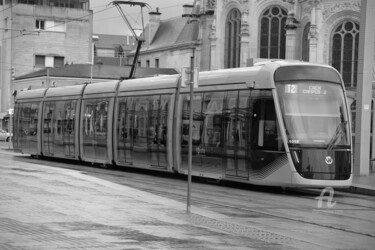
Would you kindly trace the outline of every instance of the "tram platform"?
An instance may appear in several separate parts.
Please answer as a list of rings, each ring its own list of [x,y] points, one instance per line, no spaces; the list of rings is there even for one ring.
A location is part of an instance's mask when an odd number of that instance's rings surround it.
[[[371,195],[375,196],[375,172],[371,172],[368,176],[354,176],[353,179],[352,186],[344,191],[348,191],[349,192],[362,194]]]

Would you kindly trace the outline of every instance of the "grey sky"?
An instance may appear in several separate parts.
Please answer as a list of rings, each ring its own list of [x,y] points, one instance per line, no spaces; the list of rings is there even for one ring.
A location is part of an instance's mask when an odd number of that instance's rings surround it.
[[[130,34],[129,30],[116,7],[113,5],[111,0],[90,0],[90,7],[93,12],[93,28],[95,34],[108,34],[121,35]],[[158,7],[161,14],[160,18],[164,20],[182,15],[182,5],[187,4],[192,4],[194,0],[136,0],[134,1],[147,3],[151,7],[153,12]],[[141,8],[138,6],[120,5],[129,20],[135,28],[142,28]],[[148,16],[149,8],[143,8],[143,13],[145,25],[148,23]]]

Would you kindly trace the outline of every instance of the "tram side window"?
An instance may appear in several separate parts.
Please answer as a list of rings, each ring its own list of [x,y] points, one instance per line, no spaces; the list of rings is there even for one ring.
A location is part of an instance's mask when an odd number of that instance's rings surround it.
[[[55,103],[51,102],[47,102],[45,103],[44,112],[44,118],[43,125],[44,123],[43,129],[43,133],[46,134],[54,133],[53,126],[55,118],[54,114],[55,108]]]
[[[19,131],[20,135],[25,136],[29,135],[29,124],[31,121],[30,113],[30,108],[31,104],[27,103],[22,103],[20,109],[20,116],[19,127]]]
[[[17,129],[19,137],[26,136],[36,136],[37,132],[38,112],[39,107],[39,103],[24,103],[20,104],[17,104],[17,108],[16,111],[18,115],[16,117],[20,116],[19,117],[19,121],[15,121],[15,129]]]
[[[31,103],[30,116],[30,124],[29,131],[30,129],[29,135],[35,136],[37,135],[38,117],[39,103]]]
[[[93,99],[85,101],[84,110],[84,119],[83,123],[84,135],[89,136],[106,136],[107,132],[108,106],[108,99]]]
[[[167,140],[167,135],[168,125],[167,127],[168,122],[168,118],[169,102],[170,96],[168,95],[161,95],[160,102],[160,114],[159,121],[160,125],[158,129],[158,139],[160,143],[165,145]]]
[[[148,138],[149,130],[148,126],[149,120],[149,119],[150,97],[142,97],[135,99],[134,104],[134,127],[133,134],[134,142],[146,143]]]
[[[21,108],[19,103],[15,103],[14,108],[14,125],[13,129],[14,133],[13,140],[14,149],[19,148],[19,141],[18,141],[20,136],[19,132],[20,132],[19,122],[19,118],[20,110]]]
[[[91,100],[87,100],[84,104],[84,108],[83,127],[83,133],[86,137],[90,137],[94,135],[94,121],[95,113],[94,115],[95,109],[95,101]]]
[[[118,141],[128,138],[128,132],[126,124],[127,106],[127,102],[126,104],[127,99],[125,96],[124,98],[120,98],[118,104],[119,111],[118,114],[117,130],[118,136]]]
[[[200,93],[196,93],[193,98],[194,98],[192,103],[193,111],[192,135],[192,143],[197,146],[201,144],[202,140],[201,139],[201,131],[203,124],[202,107],[202,103],[203,95]],[[183,145],[188,144],[189,138],[189,123],[190,101],[190,97],[187,93],[183,97],[183,106],[182,129],[182,136],[181,141]]]
[[[54,121],[54,129],[56,132],[54,136],[55,136],[55,140],[56,139],[62,140],[63,132],[63,122],[65,118],[65,101],[58,101],[56,102],[55,113],[55,117],[56,119]]]
[[[279,151],[283,150],[283,145],[279,127],[277,120],[274,103],[271,94],[267,95],[263,94],[256,98],[253,103],[253,111],[252,134],[253,146],[259,150],[264,150]]]
[[[225,92],[212,92],[204,94],[203,111],[202,109],[204,120],[202,138],[204,145],[210,147],[221,147],[222,122],[223,118],[223,108],[224,96]]]
[[[64,133],[72,135],[74,131],[75,111],[76,109],[76,100],[72,100],[65,103],[65,108],[64,123],[63,130],[64,128]]]
[[[106,136],[107,132],[107,125],[108,113],[107,115],[108,109],[108,100],[104,99],[99,99],[97,101],[95,109],[96,109],[95,122],[95,134],[97,135]]]

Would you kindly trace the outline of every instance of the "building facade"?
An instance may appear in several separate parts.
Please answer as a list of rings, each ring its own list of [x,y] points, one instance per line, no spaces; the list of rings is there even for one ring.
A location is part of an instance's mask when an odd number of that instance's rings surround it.
[[[139,38],[145,41],[142,44],[139,56],[137,62],[137,67],[170,68],[174,68],[179,70],[183,67],[190,66],[191,58],[201,47],[198,36],[199,36],[199,22],[190,22],[181,16],[165,20],[161,20],[162,14],[157,10],[149,13],[149,17],[148,24]],[[134,51],[129,54],[129,62],[132,63],[134,59]],[[188,11],[191,11],[192,6],[188,5]]]
[[[192,56],[192,48],[195,50],[195,65],[200,66],[201,71],[235,67],[246,67],[250,61],[269,59],[292,59],[332,65],[341,73],[348,89],[355,89],[357,85],[357,72],[361,0],[213,0],[195,0],[193,5],[184,5],[184,17],[178,17],[167,20],[161,20],[162,13],[156,12],[150,12],[149,23],[144,32],[145,42],[142,46],[139,62],[142,66],[147,66],[149,61],[151,65],[159,58],[159,66],[179,68],[189,66],[189,61],[184,55]]]
[[[0,55],[1,60],[0,71],[0,112],[4,119],[4,114],[7,114],[9,108],[13,107],[13,101],[12,94],[14,90],[12,83],[16,77],[47,67],[59,67],[66,64],[77,63],[86,63],[91,61],[92,35],[92,11],[89,10],[89,0],[0,0],[0,12],[1,10],[0,25],[1,46]]]
[[[136,46],[136,42],[134,37],[132,36],[100,34],[93,34],[94,52],[94,64],[99,64],[119,66],[123,66],[131,64],[128,59],[128,55]]]

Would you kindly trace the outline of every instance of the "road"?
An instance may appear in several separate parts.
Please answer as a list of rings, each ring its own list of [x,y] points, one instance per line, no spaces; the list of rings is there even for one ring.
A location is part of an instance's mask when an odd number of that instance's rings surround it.
[[[213,183],[194,182],[192,186],[192,212],[197,207],[223,214],[230,217],[232,223],[220,221],[201,220],[197,217],[197,222],[205,226],[216,227],[220,230],[264,240],[282,243],[287,241],[289,245],[293,245],[293,241],[304,242],[317,249],[372,249],[375,245],[375,197],[334,191],[333,199],[328,204],[325,200],[320,204],[317,198],[322,190],[311,190],[289,189],[283,192],[282,189],[228,184],[224,186]],[[101,179],[128,186],[182,202],[186,202],[187,185],[186,178],[146,171],[122,170],[116,170],[97,168],[75,162],[68,162],[34,159],[24,155],[15,154],[10,151],[0,149],[0,158],[5,160],[0,161],[0,166],[5,163],[19,162],[42,165],[58,168],[64,168],[73,169]],[[257,229],[249,230],[247,225]],[[6,148],[3,143],[0,148]],[[233,223],[239,226],[233,228]]]

